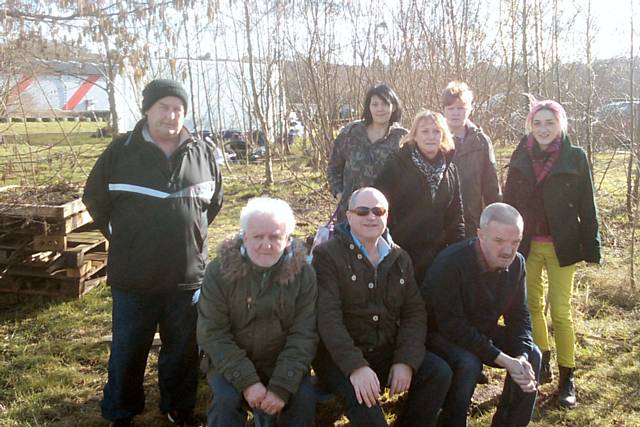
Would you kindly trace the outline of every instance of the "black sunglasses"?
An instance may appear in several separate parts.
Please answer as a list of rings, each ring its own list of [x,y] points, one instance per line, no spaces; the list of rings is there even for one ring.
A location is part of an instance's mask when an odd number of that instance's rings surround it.
[[[384,215],[387,211],[387,209],[383,207],[373,207],[371,208],[363,206],[361,206],[348,210],[351,212],[359,216],[368,216],[371,211],[374,215],[379,217]]]

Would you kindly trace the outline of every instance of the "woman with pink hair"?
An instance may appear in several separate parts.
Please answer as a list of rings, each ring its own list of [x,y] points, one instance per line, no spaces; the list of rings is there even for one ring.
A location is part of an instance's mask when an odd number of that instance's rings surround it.
[[[548,285],[547,289],[553,327],[559,372],[559,406],[570,408],[577,404],[573,373],[576,366],[575,357],[575,336],[571,308],[574,276],[578,262],[599,263],[601,257],[597,215],[590,168],[584,150],[570,143],[567,132],[567,117],[564,108],[554,100],[533,101],[526,121],[527,135],[522,139],[512,155],[504,191],[504,201],[519,210],[524,220],[524,231],[519,250],[526,258],[528,305],[531,316],[534,341],[542,351],[543,356],[540,383],[552,382],[553,376],[550,365],[551,350],[545,313],[545,292],[541,271],[546,268]]]

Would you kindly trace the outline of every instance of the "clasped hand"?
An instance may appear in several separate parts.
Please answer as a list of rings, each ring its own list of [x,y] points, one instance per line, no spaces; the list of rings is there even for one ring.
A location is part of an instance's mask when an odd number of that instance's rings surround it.
[[[278,396],[274,393],[268,390],[263,384],[258,382],[246,388],[243,392],[244,398],[252,409],[260,409],[269,415],[273,415],[281,411],[285,404],[285,402]]]
[[[528,360],[524,356],[520,356],[511,360],[514,362],[507,369],[514,382],[519,385],[523,392],[528,393],[535,392],[537,389],[537,384],[534,371]]]

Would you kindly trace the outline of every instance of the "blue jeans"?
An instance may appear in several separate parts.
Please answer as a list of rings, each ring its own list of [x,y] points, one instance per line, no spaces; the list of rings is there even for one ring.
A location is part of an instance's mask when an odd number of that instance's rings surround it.
[[[449,365],[453,372],[453,376],[450,388],[446,398],[440,420],[442,427],[462,427],[467,426],[467,413],[483,364],[477,356],[469,351],[452,343],[437,332],[429,336],[427,340],[427,348],[442,357]],[[526,426],[530,421],[536,401],[537,393],[524,393],[507,373],[502,394],[491,426],[519,427]],[[526,354],[533,368],[538,381],[541,361],[541,354],[538,348],[534,345],[532,350]],[[513,357],[518,356],[511,353],[508,347],[504,345],[504,328],[498,328],[497,333],[492,338],[495,345],[506,353]]]
[[[395,426],[430,426],[434,425],[450,384],[452,375],[451,370],[441,358],[430,352],[426,352],[424,360],[417,372],[413,374],[408,396]],[[342,398],[346,407],[346,413],[353,427],[381,427],[388,426],[383,412],[379,404],[369,408],[364,404],[358,403],[354,389],[348,377],[333,362],[328,353],[314,366],[324,386]],[[375,363],[370,366],[377,374],[381,385],[386,384],[388,375],[391,366],[388,362],[383,364]]]
[[[197,311],[192,302],[193,291],[179,291],[150,295],[138,295],[117,289],[111,288],[113,301],[112,314],[112,345],[108,369],[108,381],[104,389],[104,395],[101,405],[102,416],[108,420],[126,419],[142,413],[145,403],[143,381],[148,355],[157,327],[159,330],[162,343],[159,355],[158,366],[160,394],[160,411],[167,412],[175,409],[190,410],[194,408],[196,399],[198,368],[198,353],[196,341],[196,327]]]
[[[213,394],[212,400],[208,412],[208,427],[242,427],[246,426],[248,406],[241,392],[234,387],[222,374],[208,374],[208,382]],[[314,425],[315,418],[316,398],[315,391],[309,375],[305,375],[302,380],[296,393],[290,397],[282,411],[276,416],[271,417],[264,412],[258,411],[254,412],[254,417],[260,417],[262,427],[269,427],[277,423],[278,427],[309,427]]]

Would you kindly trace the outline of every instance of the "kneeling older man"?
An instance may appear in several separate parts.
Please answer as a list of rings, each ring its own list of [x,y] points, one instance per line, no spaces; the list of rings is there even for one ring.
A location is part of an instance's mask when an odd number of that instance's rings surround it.
[[[296,224],[293,213],[287,202],[269,198],[254,198],[241,210],[239,235],[220,244],[216,259],[207,266],[198,307],[197,339],[209,361],[208,381],[213,391],[213,398],[208,414],[208,426],[234,427],[246,425],[247,410],[251,409],[257,417],[277,418],[278,426],[313,426],[315,411],[315,395],[309,375],[309,367],[317,349],[316,313],[317,291],[315,274],[306,261],[306,252],[302,243],[290,238]]]
[[[504,203],[493,203],[485,208],[480,217],[480,226],[477,233],[478,237],[451,245],[439,254],[429,272],[422,289],[432,322],[426,347],[447,361],[453,372],[452,383],[441,414],[441,424],[446,427],[467,426],[467,411],[483,364],[504,368],[507,374],[501,398],[492,422],[492,427],[523,427],[529,423],[535,403],[541,358],[540,352],[532,340],[530,315],[527,308],[526,298],[524,257],[517,252],[522,237],[523,220],[516,209]]]
[[[350,198],[347,215],[348,223],[338,223],[336,236],[315,249],[313,263],[317,275],[319,292],[318,313],[318,327],[322,343],[313,367],[325,386],[343,398],[346,404],[347,414],[352,426],[387,426],[384,414],[378,403],[379,396],[387,385],[392,395],[408,391],[408,397],[396,425],[432,426],[442,404],[451,380],[451,371],[445,362],[434,354],[425,351],[426,323],[426,311],[415,281],[413,269],[409,255],[392,241],[386,229],[388,204],[384,195],[376,189],[366,187],[354,192]]]

